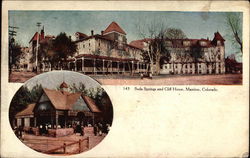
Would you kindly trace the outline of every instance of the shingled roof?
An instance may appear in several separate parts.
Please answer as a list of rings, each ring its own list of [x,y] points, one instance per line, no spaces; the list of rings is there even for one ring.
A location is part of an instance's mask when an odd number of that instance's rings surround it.
[[[35,103],[31,103],[33,104],[29,104],[26,109],[22,110],[22,111],[17,113],[16,116],[22,116],[33,115],[33,110],[35,106]]]
[[[107,33],[115,31],[116,32],[118,32],[122,34],[126,35],[125,31],[115,22],[114,21],[104,30],[103,34],[107,34]]]
[[[48,97],[51,102],[56,109],[61,110],[72,110],[72,107],[73,105],[81,95],[82,97],[91,111],[92,112],[100,112],[99,108],[96,105],[94,101],[90,98],[86,96],[82,95],[83,94],[79,92],[75,93],[71,93],[63,91],[53,90],[45,88],[43,89],[45,93]]]

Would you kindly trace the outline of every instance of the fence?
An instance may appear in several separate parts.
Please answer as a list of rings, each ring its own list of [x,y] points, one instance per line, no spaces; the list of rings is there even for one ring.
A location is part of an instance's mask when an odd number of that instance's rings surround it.
[[[86,141],[86,149],[89,149],[89,137],[83,139],[79,139],[79,141],[76,141],[68,144],[64,143],[63,144],[63,145],[53,149],[48,150],[43,153],[45,153],[49,154],[58,153],[58,151],[62,149],[64,151],[61,153],[65,154],[76,153],[80,153],[84,151],[84,147],[83,142]],[[69,151],[71,152],[68,151],[67,153],[67,147],[74,146],[72,145],[76,145],[79,147],[74,150]]]
[[[24,142],[26,145],[40,152],[48,154],[71,154],[80,153],[84,151],[89,149],[89,137],[87,137],[83,139],[79,139],[78,141],[62,140],[58,140],[40,139],[31,139],[33,140],[26,139]],[[55,147],[56,146],[58,147]]]

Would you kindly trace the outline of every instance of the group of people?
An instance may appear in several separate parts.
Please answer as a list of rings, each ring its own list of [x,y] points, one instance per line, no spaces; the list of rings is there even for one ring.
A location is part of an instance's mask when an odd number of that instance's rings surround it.
[[[22,139],[23,131],[23,127],[21,126],[17,127],[15,127],[14,130],[15,135],[20,139]]]
[[[100,137],[103,133],[107,134],[108,133],[110,129],[110,125],[108,124],[103,125],[102,123],[98,123],[94,125],[94,134],[95,136],[99,135]]]

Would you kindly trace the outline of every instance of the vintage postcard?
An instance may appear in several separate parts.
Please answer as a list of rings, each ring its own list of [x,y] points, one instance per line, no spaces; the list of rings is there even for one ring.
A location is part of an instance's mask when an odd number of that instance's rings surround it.
[[[223,1],[98,1],[93,2],[45,1],[4,1],[2,14],[1,83],[1,157],[48,157],[52,156],[93,157],[249,157],[249,152],[249,53],[249,2]]]

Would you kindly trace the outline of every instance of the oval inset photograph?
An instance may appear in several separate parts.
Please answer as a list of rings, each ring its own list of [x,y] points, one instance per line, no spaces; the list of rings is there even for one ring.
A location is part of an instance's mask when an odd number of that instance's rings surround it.
[[[44,73],[36,76],[27,81],[16,93],[12,99],[9,110],[9,116],[10,124],[15,134],[19,140],[27,146],[36,151],[47,154],[56,155],[65,155],[78,154],[89,150],[94,147],[102,141],[110,130],[113,118],[113,109],[111,101],[108,95],[98,82],[87,76],[76,72],[66,71],[51,71],[53,72]]]

